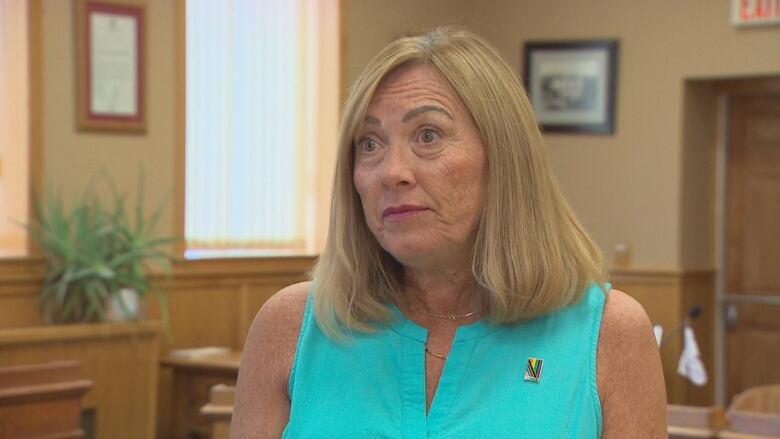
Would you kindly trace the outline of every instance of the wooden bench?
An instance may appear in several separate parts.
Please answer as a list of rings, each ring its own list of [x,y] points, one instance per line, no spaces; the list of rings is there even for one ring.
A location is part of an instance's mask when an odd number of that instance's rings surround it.
[[[76,361],[59,361],[44,364],[8,367],[0,367],[0,438],[18,439],[33,438],[81,438],[85,435],[81,425],[81,398],[92,387],[92,382],[84,377],[80,363]]]
[[[721,431],[718,437],[724,439],[775,439],[780,438],[780,385],[770,385],[751,388],[737,395],[729,407],[727,414],[730,424],[728,429]]]
[[[724,412],[722,407],[699,407],[676,405],[668,405],[668,433],[670,439],[698,438],[703,439],[713,439],[717,438],[718,432],[725,427],[726,423]]]
[[[90,423],[85,420],[85,427],[92,426],[97,439],[154,439],[156,424],[160,324],[159,320],[122,323],[53,325],[0,329],[0,368],[57,361],[79,361],[85,377],[93,382],[93,388],[82,398],[82,411],[92,418]]]
[[[241,352],[218,348],[195,348],[172,351],[160,360],[161,366],[172,369],[173,375],[174,391],[173,410],[171,422],[167,436],[172,439],[188,439],[194,437],[209,437],[212,428],[205,416],[200,412],[201,408],[210,401],[212,387],[219,384],[235,385],[237,378]]]
[[[235,387],[222,384],[211,387],[209,403],[201,408],[200,413],[209,419],[211,426],[211,439],[229,439],[229,434],[235,396]]]

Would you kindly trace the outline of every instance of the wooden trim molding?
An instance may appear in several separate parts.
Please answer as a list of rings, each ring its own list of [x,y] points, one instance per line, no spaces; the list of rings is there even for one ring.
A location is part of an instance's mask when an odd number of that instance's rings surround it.
[[[42,282],[45,275],[45,265],[43,259],[39,257],[31,257],[27,258],[14,258],[0,259],[0,296],[8,292],[8,288],[13,288],[25,284],[36,284]]]
[[[206,299],[212,304],[221,303],[223,307],[218,311],[228,313],[213,321],[213,325],[224,328],[214,341],[231,345],[240,344],[256,312],[265,300],[276,291],[291,283],[306,279],[315,262],[315,257],[291,257],[181,261],[174,266],[170,277],[158,272],[151,275],[152,281],[167,291],[172,315],[179,324],[180,337],[174,334],[175,338],[188,340],[190,320],[198,321],[208,309],[198,305]],[[43,321],[38,302],[38,296],[46,275],[46,264],[42,258],[0,259],[0,329],[42,325]]]
[[[313,265],[316,258],[312,256],[292,256],[288,257],[244,258],[189,260],[175,265],[173,275],[174,279],[218,277],[218,278],[242,276],[249,276],[253,277],[265,275],[282,276],[301,276],[306,274]]]
[[[654,283],[665,283],[676,282],[682,277],[690,278],[695,277],[705,277],[714,276],[716,271],[714,269],[702,270],[686,270],[664,269],[638,268],[621,268],[611,270],[611,280],[615,283],[633,282]]]
[[[118,337],[133,337],[146,334],[155,334],[161,331],[161,325],[159,321],[143,321],[130,323],[92,324],[57,325],[38,327],[16,328],[0,330],[0,346],[5,346],[35,342],[53,343],[57,342]]]
[[[31,219],[34,214],[34,196],[36,191],[40,192],[43,188],[43,64],[43,43],[42,0],[28,0],[28,69],[29,81],[28,85],[29,101],[29,133],[28,137],[29,143],[29,184],[28,211],[27,220]],[[40,251],[34,244],[28,233],[27,244],[27,255],[41,255]]]
[[[715,89],[718,94],[733,95],[755,94],[763,92],[775,92],[780,91],[780,75],[769,75],[752,78],[743,78],[718,81],[714,82]]]
[[[308,273],[313,267],[316,260],[315,256],[287,256],[283,257],[245,258],[185,260],[174,264],[171,281],[194,279],[233,279],[268,276],[279,277],[306,277]],[[34,284],[42,282],[46,274],[45,260],[41,257],[31,257],[27,258],[12,258],[0,259],[0,296],[4,291],[3,287],[23,284]],[[151,274],[153,279],[164,280],[165,276],[159,272]]]
[[[185,190],[186,178],[186,0],[177,0],[176,5],[177,10],[176,37],[176,73],[177,82],[175,98],[176,124],[175,175],[174,228],[174,235],[183,238],[176,241],[174,251],[176,255],[183,256],[186,249],[185,228],[185,201],[186,194]]]

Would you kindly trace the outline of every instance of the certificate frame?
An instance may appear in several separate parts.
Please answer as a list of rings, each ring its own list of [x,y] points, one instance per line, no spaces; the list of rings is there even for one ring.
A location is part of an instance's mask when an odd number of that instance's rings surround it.
[[[119,3],[111,1],[76,0],[77,82],[77,126],[80,131],[97,131],[146,133],[145,66],[145,8],[142,4]]]
[[[554,133],[610,134],[615,133],[615,110],[616,104],[618,41],[613,39],[569,41],[529,41],[524,44],[524,65],[523,76],[530,101],[543,132]]]

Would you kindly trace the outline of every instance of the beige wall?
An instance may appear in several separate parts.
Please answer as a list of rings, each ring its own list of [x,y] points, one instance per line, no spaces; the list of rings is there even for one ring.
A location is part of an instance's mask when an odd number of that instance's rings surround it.
[[[684,83],[685,79],[780,74],[780,27],[738,29],[729,24],[729,1],[693,0],[682,2],[567,0],[551,2],[497,0],[489,2],[491,7],[473,7],[469,26],[492,41],[514,65],[520,68],[522,41],[536,39],[618,38],[620,45],[616,135],[610,136],[546,135],[556,173],[566,193],[585,224],[602,247],[607,249],[621,240],[630,243],[633,250],[633,264],[640,267],[703,268],[712,266],[710,238],[711,204],[695,200],[693,205],[683,205],[683,154],[685,149],[683,127]],[[711,164],[705,161],[685,168],[687,172],[699,172]],[[701,197],[708,196],[704,187],[694,191]]]
[[[769,74],[780,74],[780,27],[738,29],[729,25],[728,1],[702,0],[660,3],[645,1],[560,0],[555,2],[503,0],[482,1],[472,0],[345,0],[346,58],[344,62],[347,83],[351,83],[368,60],[388,41],[406,32],[443,24],[460,23],[487,37],[519,71],[523,41],[534,39],[618,38],[620,42],[617,130],[614,136],[546,135],[553,166],[565,192],[586,226],[606,251],[621,240],[632,245],[633,265],[645,268],[699,268],[712,266],[710,236],[711,204],[700,200],[709,187],[683,188],[683,181],[699,181],[696,171],[709,178],[696,164],[697,155],[685,149],[683,111],[686,79]],[[176,96],[176,31],[177,9],[175,0],[147,1],[147,133],[141,135],[86,133],[75,130],[75,95],[73,25],[73,1],[43,0],[43,97],[42,146],[44,179],[76,194],[101,166],[113,174],[121,187],[133,191],[138,165],[144,166],[148,176],[148,208],[157,204],[167,191],[175,191]],[[174,233],[173,203],[161,223],[160,232]]]
[[[147,129],[145,134],[80,132],[76,128],[76,103],[74,15],[74,1],[42,0],[42,57],[43,61],[42,134],[42,170],[44,183],[64,188],[66,196],[74,197],[79,195],[90,179],[101,168],[113,175],[119,188],[134,194],[139,167],[143,167],[147,176],[146,201],[147,213],[157,206],[169,191],[173,195],[176,145],[175,116],[175,82],[176,0],[134,1],[146,5],[146,33],[147,67],[146,71]],[[169,204],[157,230],[161,233],[174,234],[173,203]]]
[[[632,266],[646,268],[712,268],[711,222],[712,214],[711,203],[702,201],[711,187],[683,188],[683,120],[684,83],[686,79],[780,74],[780,27],[737,29],[729,24],[728,1],[698,0],[676,2],[579,0],[537,1],[498,0],[486,1],[469,0],[456,2],[440,1],[401,2],[357,1],[350,2],[348,68],[350,80],[355,78],[360,67],[386,42],[405,31],[456,22],[474,30],[495,44],[510,63],[520,71],[523,41],[530,40],[616,38],[620,43],[616,133],[612,136],[547,135],[546,139],[556,175],[586,227],[607,253],[617,242],[627,242],[632,247]],[[693,162],[686,172],[707,174]],[[685,189],[689,195],[683,205]]]
[[[347,84],[352,84],[367,62],[386,44],[396,38],[414,31],[447,24],[464,24],[473,5],[470,0],[344,0],[346,7],[346,28],[347,36],[345,65]]]

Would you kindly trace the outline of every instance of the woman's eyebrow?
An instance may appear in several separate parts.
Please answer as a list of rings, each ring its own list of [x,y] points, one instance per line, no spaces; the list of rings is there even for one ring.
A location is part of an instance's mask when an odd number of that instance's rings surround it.
[[[454,121],[454,119],[450,112],[443,108],[438,106],[432,105],[424,105],[411,110],[403,116],[402,121],[405,123],[422,114],[427,112],[434,111],[439,112],[447,116],[449,119]]]
[[[370,115],[366,115],[364,119],[364,123],[369,124],[376,125],[381,127],[382,123],[379,119],[375,117]]]

